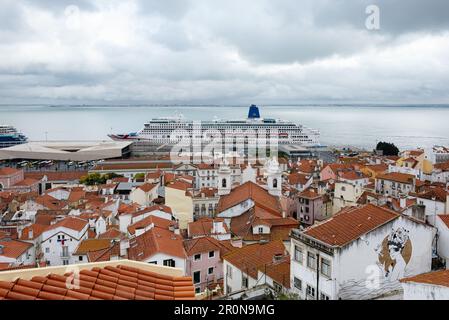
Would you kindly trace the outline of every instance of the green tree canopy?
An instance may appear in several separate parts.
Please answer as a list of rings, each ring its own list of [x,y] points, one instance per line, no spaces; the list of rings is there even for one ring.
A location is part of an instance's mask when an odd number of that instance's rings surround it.
[[[399,154],[399,150],[393,143],[383,142],[379,142],[376,147],[376,150],[381,150],[385,156],[396,156]]]

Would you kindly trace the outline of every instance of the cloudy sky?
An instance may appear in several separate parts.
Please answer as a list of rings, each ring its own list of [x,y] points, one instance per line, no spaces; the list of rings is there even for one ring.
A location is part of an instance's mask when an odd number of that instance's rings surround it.
[[[118,103],[212,103],[217,104],[348,103],[449,103],[449,0],[244,0],[213,1],[209,0],[84,0],[0,0],[0,103]],[[368,30],[366,7],[377,4],[380,13],[379,30]]]

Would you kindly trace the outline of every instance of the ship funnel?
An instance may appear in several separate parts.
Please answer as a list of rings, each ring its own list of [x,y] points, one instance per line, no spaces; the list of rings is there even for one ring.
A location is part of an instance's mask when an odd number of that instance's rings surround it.
[[[260,118],[259,110],[257,106],[253,104],[254,105],[251,105],[249,109],[248,116],[249,119]]]

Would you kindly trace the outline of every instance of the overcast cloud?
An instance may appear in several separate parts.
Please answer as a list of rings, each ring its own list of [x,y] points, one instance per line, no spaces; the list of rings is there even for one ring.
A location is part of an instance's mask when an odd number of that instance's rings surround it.
[[[280,103],[449,103],[449,0],[303,0],[233,0],[221,1],[199,0],[133,0],[125,1],[103,0],[81,1],[57,0],[0,0],[0,103],[212,103],[217,104]],[[380,30],[367,30],[365,8],[372,3],[380,7]]]

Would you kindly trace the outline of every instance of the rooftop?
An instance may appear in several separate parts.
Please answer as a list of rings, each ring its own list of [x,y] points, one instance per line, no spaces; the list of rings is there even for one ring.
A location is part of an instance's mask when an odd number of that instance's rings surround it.
[[[353,207],[348,209],[344,209],[335,215],[330,219],[320,224],[309,227],[303,232],[305,235],[332,246],[342,247],[359,238],[363,235],[399,217],[400,215],[390,210],[370,204],[368,204],[361,207]]]
[[[225,257],[222,258],[249,275],[253,278],[257,278],[258,269],[261,267],[269,266],[273,264],[273,256],[278,255],[285,255],[286,251],[285,247],[282,241],[273,241],[266,243],[259,243],[247,245],[241,248],[237,248],[224,256]]]
[[[440,286],[449,287],[449,270],[440,270],[442,271],[438,271],[426,273],[418,275],[411,277],[401,279],[400,282],[407,283],[409,282],[425,284],[436,285]]]
[[[71,266],[51,267],[0,272],[0,299],[21,300],[146,300],[193,300],[195,295],[191,277],[182,276],[182,270],[174,268],[153,265],[126,260],[82,264]],[[79,288],[75,288],[77,283],[69,280],[74,278],[73,272],[67,272],[72,267],[79,270]]]

